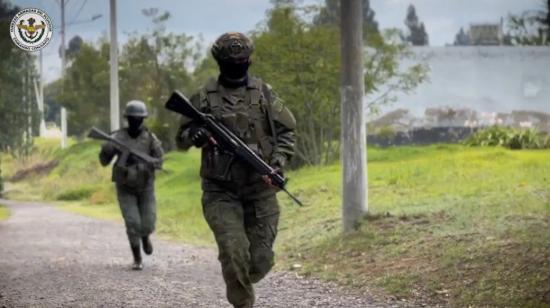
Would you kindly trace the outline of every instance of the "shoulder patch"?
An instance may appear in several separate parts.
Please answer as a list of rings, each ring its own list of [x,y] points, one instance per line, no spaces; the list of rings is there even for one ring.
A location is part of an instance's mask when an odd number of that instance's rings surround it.
[[[204,87],[204,88],[207,93],[214,92],[218,92],[218,83],[216,79],[214,78],[210,78],[206,83]]]
[[[291,111],[287,108],[280,102],[275,101],[274,106],[274,120],[280,123],[289,129],[293,129],[292,130],[296,128],[296,121]]]

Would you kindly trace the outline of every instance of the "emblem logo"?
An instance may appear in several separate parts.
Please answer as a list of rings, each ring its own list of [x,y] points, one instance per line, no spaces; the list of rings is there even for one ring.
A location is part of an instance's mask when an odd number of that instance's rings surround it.
[[[47,45],[51,39],[53,31],[52,23],[48,15],[42,10],[34,8],[26,8],[17,13],[10,24],[10,35],[14,43],[21,49],[29,51],[38,51]]]

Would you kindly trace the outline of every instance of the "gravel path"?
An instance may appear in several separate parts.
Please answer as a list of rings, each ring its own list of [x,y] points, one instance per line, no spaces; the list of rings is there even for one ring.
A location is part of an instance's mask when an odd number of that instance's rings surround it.
[[[225,299],[223,282],[214,250],[152,239],[156,250],[153,256],[144,256],[144,271],[138,272],[129,270],[131,256],[123,225],[116,223],[97,220],[65,212],[44,204],[1,200],[0,202],[10,208],[11,215],[8,220],[0,222],[0,307],[226,307],[230,307]],[[305,279],[288,272],[274,272],[257,285],[257,307],[388,307],[386,303],[376,303],[371,297],[312,279]]]

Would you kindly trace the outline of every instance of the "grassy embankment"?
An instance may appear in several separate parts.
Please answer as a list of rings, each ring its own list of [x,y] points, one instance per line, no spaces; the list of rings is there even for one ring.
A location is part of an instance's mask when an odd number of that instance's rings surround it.
[[[339,165],[305,168],[289,173],[292,180],[289,189],[297,194],[307,205],[299,209],[285,196],[281,195],[283,213],[277,245],[279,268],[286,268],[300,263],[299,271],[355,287],[380,287],[393,296],[428,303],[444,303],[456,306],[474,305],[521,306],[550,306],[550,244],[550,151],[512,151],[500,148],[470,148],[458,146],[432,146],[383,149],[369,149],[369,216],[364,219],[357,232],[342,237],[340,225],[341,182]],[[21,190],[52,200],[73,200],[62,207],[97,218],[120,219],[112,187],[108,180],[110,171],[99,167],[97,160],[98,143],[85,142],[51,155],[61,163],[46,176],[35,176],[13,186],[12,197],[22,197]],[[202,244],[212,244],[212,238],[201,212],[198,170],[198,151],[186,153],[168,153],[165,166],[167,171],[159,174],[157,184],[158,206],[158,232],[174,238]]]

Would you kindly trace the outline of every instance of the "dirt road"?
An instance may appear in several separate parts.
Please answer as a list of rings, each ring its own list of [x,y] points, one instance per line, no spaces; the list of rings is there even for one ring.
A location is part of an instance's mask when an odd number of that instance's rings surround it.
[[[215,250],[173,243],[154,239],[155,251],[153,256],[145,256],[143,272],[129,270],[131,256],[122,224],[97,220],[65,212],[45,204],[0,200],[1,204],[7,205],[12,213],[8,220],[0,222],[0,307],[226,307],[230,307],[225,300],[224,287]],[[369,296],[342,289],[316,280],[301,278],[292,273],[274,272],[257,285],[257,307],[380,307],[389,305],[374,302]]]

